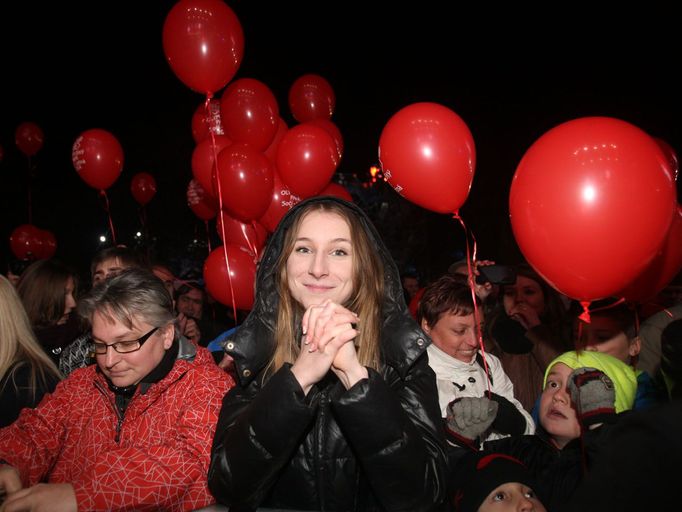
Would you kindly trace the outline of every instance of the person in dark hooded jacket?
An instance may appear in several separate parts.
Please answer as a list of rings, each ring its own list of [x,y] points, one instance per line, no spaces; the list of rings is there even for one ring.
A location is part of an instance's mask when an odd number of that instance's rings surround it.
[[[334,197],[316,197],[300,203],[283,218],[265,250],[257,275],[255,307],[233,337],[224,341],[225,353],[233,358],[240,384],[225,396],[214,440],[208,486],[219,502],[229,505],[231,512],[254,510],[259,506],[283,509],[345,511],[433,511],[445,499],[445,455],[435,375],[428,365],[426,350],[429,341],[406,309],[397,268],[367,216],[357,206]]]

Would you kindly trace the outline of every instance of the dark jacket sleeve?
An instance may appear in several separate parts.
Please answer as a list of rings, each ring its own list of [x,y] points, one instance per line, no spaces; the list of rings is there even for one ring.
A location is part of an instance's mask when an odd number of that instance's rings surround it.
[[[263,387],[259,390],[259,378],[253,380],[247,388],[235,387],[224,398],[214,440],[208,478],[210,490],[219,502],[229,505],[237,510],[245,507],[255,509],[263,500],[281,469],[291,458],[307,428],[313,420],[315,411],[307,402],[303,391],[290,370],[290,365],[285,365],[269,379]]]
[[[376,372],[369,370],[369,379],[361,380],[331,404],[345,436],[359,459],[374,493],[386,511],[430,511],[444,499],[446,486],[444,445],[435,376],[428,364],[426,357],[421,356],[401,383],[397,374],[387,382]]]

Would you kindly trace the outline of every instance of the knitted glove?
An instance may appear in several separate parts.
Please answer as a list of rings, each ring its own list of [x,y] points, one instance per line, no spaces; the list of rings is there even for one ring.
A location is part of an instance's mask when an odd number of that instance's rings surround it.
[[[521,435],[525,432],[526,426],[526,419],[519,409],[510,401],[503,397],[491,392],[491,399],[498,404],[498,411],[492,424],[492,428],[499,433],[511,435]]]
[[[457,445],[466,445],[471,446],[477,443],[478,439],[492,424],[497,414],[498,407],[497,403],[484,397],[462,397],[454,400],[447,406],[446,425],[446,433],[450,442]]]
[[[567,387],[580,422],[586,428],[603,422],[615,414],[615,386],[609,377],[600,370],[589,367],[582,367],[574,370],[569,377]]]

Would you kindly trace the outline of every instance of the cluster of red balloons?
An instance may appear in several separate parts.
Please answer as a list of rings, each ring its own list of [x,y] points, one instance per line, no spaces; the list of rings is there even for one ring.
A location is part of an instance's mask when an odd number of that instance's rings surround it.
[[[81,179],[90,186],[99,190],[106,190],[116,181],[122,171],[124,159],[123,150],[117,138],[108,131],[101,129],[91,129],[85,131],[78,136],[72,148],[72,162]]]
[[[44,135],[42,130],[36,123],[30,122],[23,122],[15,129],[15,142],[20,151],[29,157],[34,155],[42,148],[44,140]]]
[[[49,231],[41,229],[31,224],[25,224],[17,227],[11,234],[9,239],[12,252],[18,259],[27,259],[31,260],[51,258],[55,254],[57,247],[56,239],[53,233]]]
[[[379,157],[384,176],[396,191],[411,202],[430,210],[441,213],[456,213],[467,199],[474,175],[476,159],[473,137],[468,127],[456,113],[444,106],[436,103],[423,102],[409,105],[392,116],[382,131],[379,143]]]
[[[609,117],[587,117],[563,123],[544,134],[529,148],[518,165],[510,190],[510,216],[515,238],[526,259],[554,288],[572,298],[587,302],[610,296],[626,296],[633,300],[643,300],[658,292],[679,271],[682,264],[682,225],[670,161],[653,138],[632,124]]]

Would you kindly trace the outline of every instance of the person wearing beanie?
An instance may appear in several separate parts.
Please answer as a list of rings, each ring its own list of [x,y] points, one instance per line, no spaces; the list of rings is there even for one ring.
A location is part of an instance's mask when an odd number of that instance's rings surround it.
[[[536,485],[533,477],[522,462],[515,458],[505,454],[497,453],[480,452],[469,454],[460,466],[460,470],[455,476],[457,484],[453,500],[455,512],[501,512],[510,511],[545,512],[546,508],[534,490]]]
[[[600,450],[607,445],[611,430],[618,422],[622,413],[631,409],[634,401],[637,384],[635,372],[630,366],[607,354],[595,352],[579,352],[571,351],[557,357],[549,363],[544,380],[545,384],[540,399],[539,413],[540,423],[535,435],[512,436],[484,443],[483,450],[504,453],[517,458],[525,464],[538,482],[537,491],[548,509],[554,512],[562,508],[583,479],[585,469],[589,468],[600,456]],[[452,461],[455,470],[460,466],[461,457]],[[457,429],[456,422],[448,422],[450,429]],[[459,455],[467,452],[468,447],[463,446]]]

